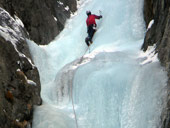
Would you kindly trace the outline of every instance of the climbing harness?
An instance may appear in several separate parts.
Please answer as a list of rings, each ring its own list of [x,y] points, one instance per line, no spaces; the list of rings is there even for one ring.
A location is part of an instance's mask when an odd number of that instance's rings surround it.
[[[78,123],[75,109],[73,97],[73,83],[71,86],[71,97],[73,110],[75,119],[76,127],[77,128],[78,128]],[[83,60],[83,58],[87,51],[89,50],[89,54],[90,52],[90,44],[87,49],[86,48],[85,52],[82,57],[81,57],[79,62],[77,63],[80,64],[81,64],[81,63]],[[101,15],[101,10],[99,10],[99,14]]]

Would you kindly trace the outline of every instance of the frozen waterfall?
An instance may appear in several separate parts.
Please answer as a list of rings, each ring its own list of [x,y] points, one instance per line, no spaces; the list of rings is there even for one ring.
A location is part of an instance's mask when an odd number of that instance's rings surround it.
[[[163,68],[161,67],[156,54],[154,54],[154,46],[144,54],[140,49],[144,38],[145,29],[143,18],[143,0],[79,0],[79,8],[75,15],[69,19],[64,29],[56,39],[46,46],[37,46],[33,41],[27,41],[35,64],[38,68],[40,74],[41,84],[41,96],[43,100],[43,105],[35,108],[33,123],[33,128],[76,128],[75,121],[75,116],[72,108],[71,97],[73,97],[78,124],[78,128],[154,128],[159,127],[160,117],[164,99],[166,95],[166,87],[167,75]],[[97,21],[98,26],[97,31],[93,39],[93,43],[90,47],[90,53],[86,52],[87,48],[84,40],[87,35],[85,22],[86,18],[85,10],[90,10],[95,14],[99,14],[98,10],[102,11],[103,19]]]

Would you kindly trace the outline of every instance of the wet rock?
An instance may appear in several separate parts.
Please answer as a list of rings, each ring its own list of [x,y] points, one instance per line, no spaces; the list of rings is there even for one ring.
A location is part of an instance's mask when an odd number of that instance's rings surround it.
[[[162,117],[161,118],[162,122],[161,127],[164,128],[169,128],[170,126],[170,93],[169,95],[170,89],[170,1],[168,0],[155,0],[157,1],[149,0],[144,0],[144,17],[147,27],[151,20],[154,20],[154,23],[151,28],[147,31],[142,49],[145,50],[143,51],[147,50],[148,46],[152,46],[152,45],[156,44],[156,52],[158,53],[158,57],[161,63],[165,68],[167,70],[169,79],[167,85],[168,86],[167,88],[168,94],[167,101],[165,101],[167,104],[162,113]]]

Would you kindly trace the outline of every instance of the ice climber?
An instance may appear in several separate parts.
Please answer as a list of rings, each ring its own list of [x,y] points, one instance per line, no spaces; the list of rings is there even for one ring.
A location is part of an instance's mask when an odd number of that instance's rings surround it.
[[[98,16],[90,13],[92,12],[90,11],[86,11],[87,16],[88,16],[86,21],[87,27],[87,28],[88,37],[86,37],[85,41],[88,46],[91,46],[89,45],[93,43],[92,40],[93,36],[96,31],[97,24],[96,23],[95,19],[99,19],[102,18],[102,15]]]

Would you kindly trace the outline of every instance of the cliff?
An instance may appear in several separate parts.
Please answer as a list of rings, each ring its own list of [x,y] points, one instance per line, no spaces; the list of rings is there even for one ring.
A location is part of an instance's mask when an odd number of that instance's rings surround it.
[[[24,128],[27,126],[31,126],[32,117],[33,109],[33,105],[40,105],[41,103],[40,92],[40,86],[39,75],[37,69],[32,63],[30,59],[30,55],[27,44],[26,45],[25,37],[28,36],[20,20],[16,17],[15,16],[16,20],[7,13],[4,9],[0,8],[0,45],[0,100],[0,127],[3,128]]]
[[[75,12],[77,8],[77,5],[76,0],[47,0],[23,0],[25,1],[19,0],[1,0],[0,3],[0,7],[4,8],[7,11],[11,14],[11,16],[17,15],[22,21],[26,29],[29,33],[30,38],[36,42],[38,44],[47,44],[57,36],[64,27],[65,21],[69,18],[71,13]]]
[[[157,1],[151,0],[144,0],[144,17],[146,24],[147,27],[150,22],[152,19],[152,26],[147,30],[143,46],[142,47],[143,51],[147,50],[148,46],[150,46],[156,44],[156,53],[158,53],[158,57],[162,65],[163,66],[164,66],[168,73],[168,77],[169,79],[167,83],[167,90],[168,94],[167,101],[167,105],[164,110],[163,110],[161,119],[162,121],[161,127],[164,128],[169,128],[170,126],[170,84],[170,1],[168,0],[155,0]]]
[[[31,60],[31,56],[29,52],[28,46],[26,42],[26,38],[34,40],[38,44],[47,44],[57,36],[64,27],[66,20],[77,9],[76,0],[60,0],[56,1],[52,0],[28,0],[24,1],[20,0],[1,0],[0,3],[0,66],[0,128],[31,128],[32,121],[33,115],[33,105],[41,105],[40,88],[41,90],[40,80],[38,71],[36,67]]]

